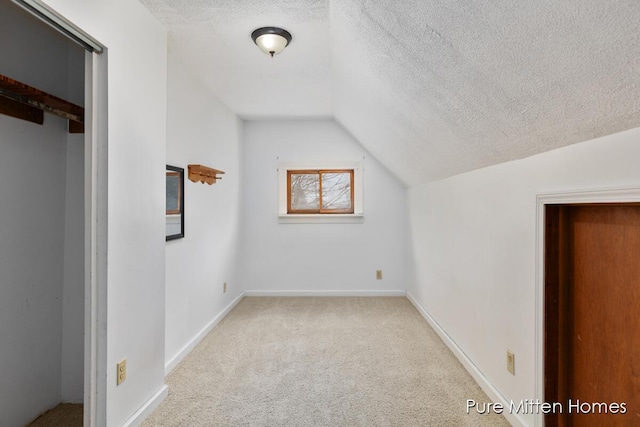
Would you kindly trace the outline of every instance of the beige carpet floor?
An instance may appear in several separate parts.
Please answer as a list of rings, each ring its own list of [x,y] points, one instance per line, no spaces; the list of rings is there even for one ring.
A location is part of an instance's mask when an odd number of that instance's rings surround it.
[[[66,404],[61,404],[48,411],[29,424],[28,427],[83,427],[83,404]]]
[[[466,398],[488,403],[488,398],[406,298],[357,298],[353,297],[261,298],[243,298],[233,311],[168,375],[169,395],[142,426],[457,426],[508,426],[508,422],[500,415],[466,414]]]

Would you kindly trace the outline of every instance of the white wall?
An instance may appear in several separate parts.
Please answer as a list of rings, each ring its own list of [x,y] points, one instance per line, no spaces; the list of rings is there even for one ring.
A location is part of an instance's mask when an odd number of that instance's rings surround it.
[[[550,192],[640,185],[640,169],[637,162],[640,157],[640,128],[519,160],[460,175],[441,181],[408,189],[408,200],[415,267],[408,290],[506,399],[535,399],[535,270],[536,248],[536,195]],[[516,358],[516,376],[506,372],[506,349],[512,349]],[[531,415],[521,418],[528,425],[534,424]]]
[[[106,393],[107,397],[106,422],[107,426],[121,426],[148,403],[164,387],[165,278],[164,205],[165,201],[164,174],[165,169],[167,61],[166,31],[137,0],[47,0],[48,5],[107,46],[108,80],[108,173],[106,178],[108,187],[107,238],[107,316]],[[123,358],[127,359],[127,379],[121,386],[116,386],[116,363]]]
[[[61,349],[62,353],[61,380],[61,401],[68,403],[82,403],[84,396],[84,321],[85,309],[84,305],[85,287],[84,223],[85,219],[84,204],[84,134],[67,134],[66,157],[65,227],[64,256],[64,275],[62,309],[62,338]],[[84,87],[85,55],[84,50],[72,42],[69,47],[68,61],[69,67],[68,87],[66,99],[78,105],[84,105]]]
[[[0,368],[0,426],[21,426],[72,395],[82,399],[83,359],[83,302],[82,298],[83,266],[82,211],[79,222],[70,221],[68,208],[83,200],[82,175],[83,157],[70,155],[78,151],[82,153],[83,137],[68,136],[66,120],[45,113],[43,126],[0,115],[0,237]],[[0,28],[12,37],[0,37],[0,50],[9,61],[0,61],[0,73],[82,105],[84,51],[11,3],[0,3]],[[63,317],[70,319],[74,316],[80,319],[79,325],[67,330]],[[79,362],[62,369],[70,354],[79,352]],[[66,172],[80,168],[80,188]],[[80,275],[79,287],[67,287],[68,277]],[[79,241],[67,238],[80,231]]]
[[[82,134],[69,135],[66,148],[66,179],[65,212],[64,269],[64,276],[62,298],[61,385],[61,401],[69,403],[82,403],[84,395],[84,253],[84,139]]]
[[[0,336],[2,340],[0,360],[0,426],[22,426],[39,414],[60,402],[60,387],[63,262],[64,228],[65,138],[64,131],[66,123],[60,119],[46,120],[44,126],[23,122],[0,115],[0,198],[0,272]]]
[[[301,121],[274,121],[246,121],[244,126],[243,165],[243,229],[239,262],[242,284],[245,290],[262,292],[283,291],[403,291],[406,285],[407,218],[404,187],[333,120]],[[283,224],[278,222],[278,162],[364,162],[364,224]],[[376,280],[375,271],[383,269],[383,280]]]
[[[169,369],[183,357],[194,340],[242,291],[235,274],[235,263],[239,236],[241,170],[240,159],[241,121],[205,88],[174,55],[169,55],[169,68],[167,136],[167,164],[185,168],[185,238],[166,242],[166,362]],[[187,178],[187,164],[200,164],[225,171],[223,179],[212,185],[191,182]],[[223,282],[227,282],[227,292],[223,293]]]

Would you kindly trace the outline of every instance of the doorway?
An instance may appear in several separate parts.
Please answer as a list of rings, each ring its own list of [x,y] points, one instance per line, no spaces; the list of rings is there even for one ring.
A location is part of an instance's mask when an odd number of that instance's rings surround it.
[[[548,204],[544,206],[544,339],[544,402],[560,402],[559,410],[546,414],[543,421],[546,426],[576,426],[637,425],[640,415],[640,203],[578,203],[574,204]]]
[[[23,89],[33,92],[34,88],[84,107],[84,132],[44,109],[44,124],[24,119],[18,97],[7,99],[8,92],[3,92],[2,113],[2,195],[0,237],[0,270],[3,274],[0,298],[1,325],[0,334],[5,344],[0,365],[5,386],[0,388],[0,425],[23,425],[58,402],[71,401],[84,404],[83,425],[103,425],[106,421],[106,270],[107,166],[106,79],[107,67],[105,49],[86,36],[71,23],[38,0],[14,0],[2,4],[3,27],[11,37],[3,38],[0,44],[7,61],[3,61],[0,73],[26,85]],[[57,106],[43,102],[44,107]]]

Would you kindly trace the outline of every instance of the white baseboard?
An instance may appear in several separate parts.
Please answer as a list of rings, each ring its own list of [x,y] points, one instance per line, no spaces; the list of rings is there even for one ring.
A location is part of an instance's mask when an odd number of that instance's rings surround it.
[[[336,296],[345,297],[351,296],[364,297],[389,297],[393,296],[404,297],[406,296],[406,291],[396,290],[342,290],[336,290],[318,291],[314,290],[304,291],[296,290],[284,291],[272,291],[250,290],[244,292],[244,296],[251,297],[287,297],[296,296],[309,297],[313,296],[322,297]]]
[[[509,408],[510,403],[492,384],[447,333],[442,329],[438,323],[426,310],[411,294],[410,292],[406,292],[406,298],[410,301],[439,336],[492,401],[497,403],[501,403],[504,408]],[[506,411],[503,414],[512,425],[525,427],[526,423],[516,414],[512,414]]]
[[[160,390],[153,395],[150,399],[146,401],[144,405],[126,421],[123,425],[123,427],[132,427],[139,426],[159,405],[168,395],[168,385],[163,385]]]
[[[195,337],[182,347],[180,351],[165,364],[165,376],[169,374],[202,340],[236,305],[240,302],[245,295],[244,291],[237,297],[200,331]]]

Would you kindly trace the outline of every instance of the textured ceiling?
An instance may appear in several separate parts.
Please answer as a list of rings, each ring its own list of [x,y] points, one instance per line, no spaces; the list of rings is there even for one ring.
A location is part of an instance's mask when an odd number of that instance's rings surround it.
[[[540,0],[443,0],[377,1],[355,0],[250,1],[214,0],[140,0],[168,27],[170,50],[188,64],[231,109],[243,118],[286,117],[334,117],[391,171],[409,186],[640,126],[640,1]],[[262,26],[282,26],[293,34],[293,43],[282,53],[271,60],[251,42],[250,31]]]
[[[194,71],[232,111],[244,118],[273,117],[332,117],[333,112],[330,58],[328,1],[304,0],[300,1],[230,0],[141,0],[169,30],[169,49]],[[272,59],[257,48],[250,37],[253,30],[266,26],[280,26],[292,33],[293,39],[284,52]]]

